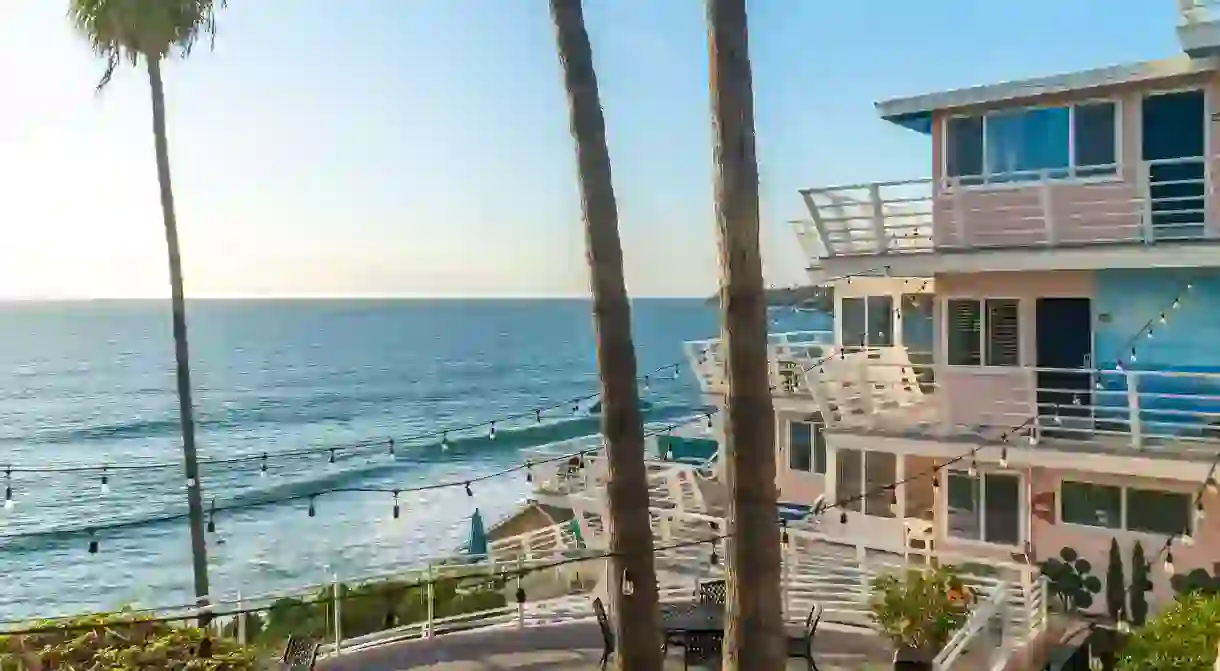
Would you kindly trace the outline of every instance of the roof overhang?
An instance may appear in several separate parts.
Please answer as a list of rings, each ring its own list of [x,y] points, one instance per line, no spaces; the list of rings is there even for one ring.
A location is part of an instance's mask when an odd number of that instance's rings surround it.
[[[982,106],[1074,91],[1155,81],[1215,71],[1220,67],[1220,60],[1215,57],[1195,59],[1182,55],[1174,58],[1120,65],[1071,73],[960,89],[889,100],[875,103],[879,115],[886,120],[919,130],[925,118],[930,125],[931,112],[973,106]]]

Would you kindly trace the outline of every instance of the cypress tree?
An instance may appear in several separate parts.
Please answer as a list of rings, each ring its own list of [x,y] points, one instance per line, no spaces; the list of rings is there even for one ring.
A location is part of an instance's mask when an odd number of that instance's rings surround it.
[[[1112,539],[1109,554],[1109,563],[1106,575],[1106,598],[1107,610],[1111,618],[1116,622],[1124,617],[1126,610],[1126,588],[1123,562],[1119,547],[1116,539]]]
[[[1141,543],[1137,541],[1134,546],[1132,557],[1132,578],[1130,588],[1130,612],[1132,625],[1141,626],[1146,622],[1148,608],[1145,593],[1153,588],[1148,576],[1150,568],[1145,558],[1144,550]]]

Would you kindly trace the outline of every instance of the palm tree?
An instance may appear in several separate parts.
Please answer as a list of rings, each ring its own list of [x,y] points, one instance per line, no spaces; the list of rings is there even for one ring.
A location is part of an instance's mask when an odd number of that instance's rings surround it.
[[[631,329],[630,305],[625,286],[617,210],[603,116],[589,39],[585,28],[581,0],[551,0],[550,5],[569,104],[571,132],[575,141],[581,197],[585,223],[587,257],[590,268],[598,364],[602,395],[602,430],[607,446],[609,466],[608,498],[611,563],[610,595],[617,645],[615,668],[643,671],[661,670],[662,662],[652,536],[644,454],[644,437],[636,378],[637,368]],[[629,579],[631,589],[623,589]]]
[[[780,535],[777,520],[777,505],[774,414],[768,368],[766,302],[759,245],[759,184],[754,129],[752,84],[745,0],[707,0],[718,244],[721,270],[722,345],[726,354],[726,478],[730,494],[728,521],[728,617],[725,641],[725,669],[783,669],[786,654],[781,607]]]
[[[162,61],[175,52],[185,57],[200,37],[215,35],[215,10],[225,5],[225,0],[70,0],[69,18],[107,65],[97,87],[99,91],[106,87],[119,65],[126,60],[135,67],[142,59],[147,71],[151,92],[154,144],[171,284],[172,329],[175,346],[176,373],[192,548],[194,588],[197,598],[205,598],[209,592],[201,489],[197,461],[181,258],[174,209],[166,134],[164,90],[161,69]]]

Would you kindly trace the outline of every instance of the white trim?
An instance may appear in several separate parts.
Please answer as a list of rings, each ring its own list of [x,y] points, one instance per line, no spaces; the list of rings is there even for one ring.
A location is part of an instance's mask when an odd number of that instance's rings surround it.
[[[1037,187],[1040,183],[1073,184],[1123,182],[1123,134],[1125,111],[1122,98],[1116,95],[1094,97],[1054,104],[1047,103],[1006,107],[972,114],[953,114],[945,117],[940,138],[940,183],[933,186],[937,193],[950,193],[956,188],[967,190],[998,190]],[[1025,181],[1003,181],[993,182],[988,180],[1039,171],[1012,171],[993,174],[989,172],[987,127],[989,117],[1014,114],[1024,111],[1066,109],[1068,128],[1067,167],[1049,169],[1044,172],[1067,171],[1064,176],[1053,176]],[[1109,103],[1114,106],[1114,163],[1080,166],[1075,153],[1076,107]],[[981,119],[981,175],[949,175],[950,137],[949,124],[955,119],[976,119]],[[1100,170],[1113,167],[1113,174],[1077,175],[1080,170]],[[963,179],[969,179],[972,183],[956,183]],[[973,183],[976,178],[981,182]]]
[[[1061,74],[892,99],[875,103],[876,110],[883,119],[892,120],[898,117],[971,106],[1004,103],[1047,95],[1141,82],[1151,82],[1175,77],[1214,72],[1217,68],[1217,58],[1191,58],[1183,54],[1167,59],[1132,63]]]
[[[1128,526],[1128,493],[1131,489],[1142,491],[1183,496],[1187,503],[1187,537],[1196,536],[1197,527],[1195,517],[1195,497],[1190,492],[1147,486],[1090,481],[1085,477],[1059,476],[1056,481],[1055,493],[1056,495],[1055,524],[1069,528],[1114,534],[1121,533],[1141,537],[1149,537],[1163,539],[1168,533],[1155,531],[1131,529]],[[1118,527],[1107,527],[1076,522],[1067,522],[1063,520],[1064,497],[1062,492],[1064,481],[1079,484],[1119,489],[1120,493],[1120,518]]]
[[[817,471],[817,447],[818,435],[821,433],[825,442],[824,431],[816,423],[797,419],[782,420],[783,430],[783,459],[785,468],[788,472],[807,476],[826,476],[829,469],[829,444],[824,450],[823,471]],[[810,427],[811,442],[810,447],[810,471],[792,467],[792,426],[802,424]]]
[[[947,541],[967,546],[1018,550],[1023,548],[1030,535],[1028,524],[1030,502],[1026,494],[1026,476],[1023,472],[1012,469],[995,469],[980,467],[974,477],[978,484],[976,491],[978,495],[977,503],[978,507],[979,538],[975,539],[951,535],[949,531],[949,509],[948,505],[949,475],[954,472],[969,478],[968,468],[955,465],[942,470],[944,477],[941,483],[940,501],[937,502],[939,535]],[[1018,506],[1016,513],[1019,537],[1016,544],[998,543],[984,540],[986,536],[986,478],[989,475],[1011,476],[1017,478]]]

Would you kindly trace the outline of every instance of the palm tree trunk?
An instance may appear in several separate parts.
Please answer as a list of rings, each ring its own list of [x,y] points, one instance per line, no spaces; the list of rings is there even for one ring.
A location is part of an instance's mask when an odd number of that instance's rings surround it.
[[[777,510],[774,412],[770,388],[767,345],[767,314],[759,244],[759,194],[745,0],[707,0],[714,144],[716,211],[721,274],[722,345],[726,354],[726,478],[730,494],[728,521],[728,617],[723,668],[756,671],[784,668],[786,654],[781,609],[780,537]]]
[[[598,86],[580,0],[551,0],[550,4],[569,103],[571,132],[575,141],[590,274],[602,401],[602,430],[607,446],[609,469],[608,487],[610,551],[614,554],[609,588],[617,646],[615,667],[632,671],[660,671],[662,664],[653,546],[644,455],[644,438],[636,377],[637,367],[631,329],[630,305],[625,286],[615,197]],[[633,593],[624,595],[622,581],[629,575]]]
[[[187,332],[181,260],[170,175],[165,117],[164,91],[158,55],[145,55],[151,90],[156,159],[162,211],[166,238],[171,288],[172,327],[175,350],[176,376],[179,404],[192,550],[195,594],[201,600],[208,596],[209,590],[201,488],[198,472]]]

